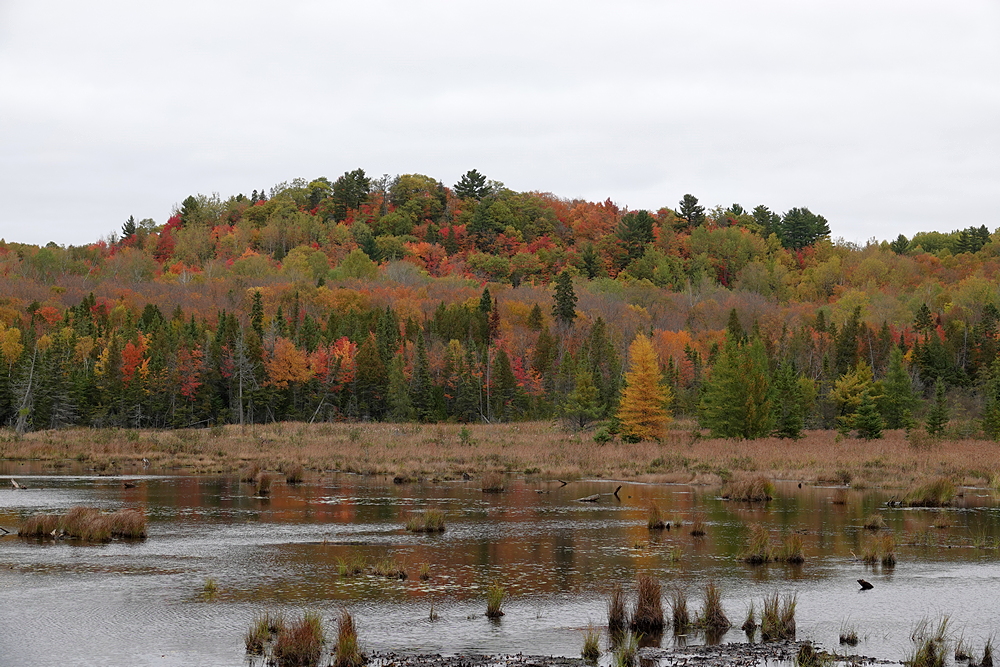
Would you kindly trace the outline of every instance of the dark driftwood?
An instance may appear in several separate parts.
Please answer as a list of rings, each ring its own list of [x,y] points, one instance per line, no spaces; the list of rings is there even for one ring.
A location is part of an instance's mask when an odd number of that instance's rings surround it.
[[[869,590],[873,588],[872,584],[863,579],[858,579],[857,581],[861,587],[861,590]]]
[[[593,495],[577,499],[578,502],[598,502],[601,496],[613,496],[620,500],[619,492],[623,485],[619,485],[614,492],[610,493],[600,494],[593,494]]]

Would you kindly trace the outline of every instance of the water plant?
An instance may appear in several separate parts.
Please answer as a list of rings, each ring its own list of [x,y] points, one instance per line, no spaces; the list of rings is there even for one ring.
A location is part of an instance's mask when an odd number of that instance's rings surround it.
[[[614,650],[612,663],[614,667],[634,667],[637,661],[639,645],[639,637],[632,632],[628,632],[619,640]]]
[[[271,490],[272,478],[270,474],[261,472],[256,478],[255,491],[255,495],[263,497],[269,495]]]
[[[690,626],[690,615],[687,606],[687,594],[683,588],[677,586],[672,589],[670,598],[672,629],[675,634],[685,634]]]
[[[984,646],[983,656],[979,662],[979,667],[993,667],[994,663],[993,658],[993,653],[994,635],[990,635],[987,639]]]
[[[748,502],[761,502],[773,500],[775,493],[775,488],[773,482],[762,475],[758,476],[736,479],[724,484],[721,493],[723,499]]]
[[[857,631],[854,625],[849,624],[845,621],[841,625],[839,633],[839,644],[855,647],[859,642]]]
[[[668,529],[669,524],[664,521],[660,508],[654,503],[650,503],[647,514],[647,526],[649,530],[661,530]]]
[[[637,597],[631,621],[631,628],[635,631],[645,634],[657,634],[661,632],[664,626],[664,615],[662,603],[661,585],[657,579],[649,575],[640,575],[636,581]]]
[[[591,624],[588,627],[584,637],[584,642],[581,655],[586,661],[595,661],[599,658],[601,653],[600,648],[600,631]]]
[[[25,538],[65,538],[91,542],[107,542],[114,538],[125,539],[139,539],[147,537],[147,521],[144,513],[133,509],[125,509],[107,514],[101,512],[97,507],[75,506],[63,515],[53,514],[37,514],[29,517],[19,526],[18,535]]]
[[[418,577],[420,580],[425,581],[430,578],[430,567],[429,563],[422,562],[417,565]]]
[[[304,468],[300,463],[289,468],[285,472],[285,476],[286,484],[295,485],[302,483],[304,479]]]
[[[822,667],[826,665],[832,664],[833,660],[831,656],[826,653],[821,651],[817,651],[812,642],[806,641],[800,646],[795,659],[795,663],[796,667]]]
[[[692,522],[690,530],[690,534],[695,537],[703,537],[706,533],[706,524],[703,517],[700,515],[696,515]]]
[[[271,640],[272,635],[268,621],[266,616],[256,616],[251,624],[244,637],[246,653],[253,655],[259,655],[263,654],[267,643]]]
[[[803,541],[801,535],[794,533],[788,533],[783,536],[781,546],[774,558],[777,561],[793,564],[800,564],[805,561],[803,549]]]
[[[444,532],[445,528],[444,512],[437,509],[429,509],[424,512],[415,514],[409,518],[406,524],[407,531],[425,533]]]
[[[792,595],[781,596],[776,592],[769,596],[765,596],[763,603],[763,610],[761,616],[761,636],[764,641],[771,641],[789,639],[794,639],[796,630],[795,614],[796,602],[796,597]]]
[[[503,477],[500,473],[494,472],[487,472],[482,476],[481,483],[481,488],[484,493],[499,493],[505,491],[505,486]]]
[[[705,585],[703,594],[704,602],[702,612],[696,617],[695,626],[709,633],[720,633],[729,629],[732,624],[725,613],[721,603],[721,590],[714,582],[710,582]]]
[[[492,581],[486,589],[487,610],[485,615],[489,618],[498,618],[504,615],[502,608],[506,595],[506,589],[497,581]]]
[[[261,471],[260,463],[255,463],[242,471],[240,475],[240,481],[246,483],[256,483],[257,478]]]
[[[915,507],[940,507],[950,505],[955,496],[955,485],[948,477],[938,477],[926,483],[913,488],[906,495],[904,499],[905,504]]]
[[[935,629],[926,618],[917,623],[911,635],[911,640],[914,646],[909,658],[905,662],[912,667],[944,667],[946,660],[948,616],[943,616]]]
[[[359,667],[365,663],[366,659],[359,646],[356,625],[352,616],[347,609],[341,609],[338,619],[338,627],[337,638],[333,654],[333,667]]]
[[[408,576],[403,566],[391,558],[383,558],[373,562],[369,569],[372,575],[394,579],[405,580]]]
[[[960,661],[971,660],[973,656],[971,647],[966,642],[966,641],[963,635],[956,641],[954,653],[954,657],[956,661]]]
[[[755,606],[751,599],[746,616],[741,628],[746,634],[752,637],[758,626],[756,619]]]
[[[739,557],[743,562],[755,565],[767,563],[774,560],[774,556],[767,528],[763,524],[757,523],[749,525],[744,548]]]
[[[202,590],[202,595],[207,599],[211,599],[215,596],[218,591],[218,586],[216,582],[213,578],[207,578],[204,583]]]
[[[624,591],[620,584],[616,584],[612,590],[607,602],[609,632],[613,635],[621,632],[628,626],[629,622],[626,607],[627,599]]]
[[[271,652],[272,661],[279,667],[311,667],[317,664],[321,656],[325,637],[320,616],[314,612],[305,612],[301,618],[294,622],[286,624],[279,630]]]
[[[866,564],[870,566],[874,566],[881,562],[884,567],[894,567],[896,563],[896,559],[895,548],[896,548],[895,537],[890,533],[880,533],[870,537],[866,540],[863,548],[861,560]]]
[[[885,528],[886,524],[883,516],[878,513],[874,513],[865,518],[864,528],[870,530],[880,530]]]

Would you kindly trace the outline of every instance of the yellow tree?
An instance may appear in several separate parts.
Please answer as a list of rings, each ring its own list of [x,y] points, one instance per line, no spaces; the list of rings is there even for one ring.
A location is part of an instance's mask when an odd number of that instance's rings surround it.
[[[617,416],[621,424],[623,438],[630,440],[653,440],[662,438],[671,419],[668,405],[672,399],[671,391],[663,382],[659,366],[658,356],[650,340],[640,332],[631,344],[629,350],[629,366]]]

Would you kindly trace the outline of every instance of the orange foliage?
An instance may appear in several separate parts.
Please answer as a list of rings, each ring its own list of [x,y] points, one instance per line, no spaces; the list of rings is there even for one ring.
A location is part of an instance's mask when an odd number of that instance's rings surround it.
[[[304,383],[312,378],[308,356],[304,351],[297,348],[291,340],[279,336],[275,342],[273,351],[270,357],[264,360],[264,363],[268,378],[266,384],[284,389],[291,383]]]

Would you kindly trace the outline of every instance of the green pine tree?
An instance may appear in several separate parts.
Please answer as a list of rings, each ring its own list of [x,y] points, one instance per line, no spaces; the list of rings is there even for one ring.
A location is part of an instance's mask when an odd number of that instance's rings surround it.
[[[593,381],[593,375],[588,369],[584,368],[577,371],[573,391],[568,394],[561,407],[560,411],[569,426],[575,430],[586,429],[590,424],[603,416],[602,408],[598,401],[599,393]]]
[[[870,394],[867,390],[862,393],[860,406],[858,408],[853,417],[853,425],[858,437],[867,440],[878,439],[882,438],[883,420]]]
[[[939,378],[935,385],[935,392],[934,401],[927,415],[925,426],[927,433],[933,436],[940,436],[944,431],[949,421],[949,413],[946,400],[944,384]]]
[[[780,438],[799,439],[804,425],[804,408],[801,389],[798,381],[799,377],[791,363],[782,363],[775,373],[773,385],[774,395],[774,435]]]
[[[556,279],[555,284],[555,292],[552,313],[557,322],[565,326],[571,326],[576,316],[576,308],[577,298],[575,294],[572,281],[572,277],[568,271],[563,270]]]
[[[891,350],[886,376],[882,382],[882,395],[878,400],[878,407],[885,421],[885,427],[891,429],[905,428],[911,425],[911,415],[917,403],[917,398],[913,390],[911,378],[905,367],[902,350],[897,346]]]
[[[728,338],[712,370],[701,399],[699,420],[702,426],[709,429],[715,437],[754,439],[766,436],[772,432],[774,421],[772,392],[767,360],[763,344],[758,338],[743,346]]]
[[[995,441],[1000,440],[1000,356],[994,360],[985,376],[984,389],[985,402],[982,419],[982,428],[987,437]]]

